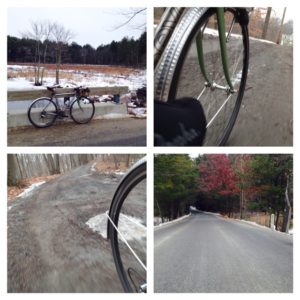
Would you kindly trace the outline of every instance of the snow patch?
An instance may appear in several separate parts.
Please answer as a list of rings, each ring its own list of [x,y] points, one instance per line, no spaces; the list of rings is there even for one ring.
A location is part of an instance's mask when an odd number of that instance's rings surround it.
[[[282,234],[286,234],[293,235],[293,230],[289,230],[289,232],[287,233],[279,231],[275,229],[269,228],[271,227],[264,226],[252,221],[250,221],[239,219],[234,219],[234,220],[249,224],[250,225],[251,225],[264,229],[268,229],[274,232],[280,233]]]
[[[186,215],[185,215],[181,217],[171,221],[167,221],[154,226],[154,228],[158,229],[159,228],[163,227],[164,226],[173,224],[183,220],[184,219],[192,215],[190,214]]]
[[[119,175],[123,175],[126,173],[119,170],[116,170],[114,173],[114,174]]]
[[[45,183],[47,181],[41,181],[43,182],[38,182],[33,184],[30,186],[17,196],[19,199],[19,197],[23,198],[28,196],[34,189],[41,185]]]
[[[93,163],[92,167],[91,165],[91,170],[92,172],[96,172],[97,171],[95,167],[97,165],[96,161],[95,163]]]
[[[130,117],[126,114],[116,113],[111,113],[107,114],[98,116],[95,118],[93,119],[115,119],[126,118]]]
[[[206,28],[205,30],[205,34],[211,35],[214,36],[219,36],[219,34],[218,30],[213,29],[209,28]],[[257,41],[264,43],[271,44],[276,44],[276,43],[271,41],[257,38],[251,37],[250,36],[250,40]],[[241,38],[241,34],[237,34],[231,33],[231,37]],[[227,35],[227,32],[226,33]]]
[[[121,213],[119,220],[118,228],[127,241],[139,239],[137,240],[146,239],[146,228],[141,219],[126,215]],[[93,231],[99,233],[103,238],[107,239],[107,225],[108,219],[106,213],[102,213],[91,218],[86,223]]]

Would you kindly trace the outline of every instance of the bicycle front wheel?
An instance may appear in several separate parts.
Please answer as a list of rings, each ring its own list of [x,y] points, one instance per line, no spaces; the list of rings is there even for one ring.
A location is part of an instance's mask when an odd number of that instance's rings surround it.
[[[58,114],[58,110],[56,105],[55,102],[53,102],[51,98],[43,97],[45,98],[40,98],[34,101],[30,106],[27,113],[28,117],[29,120],[32,125],[38,128],[44,128],[48,127],[52,125],[56,119]]]
[[[241,104],[245,89],[248,69],[249,53],[249,41],[247,25],[240,13],[241,9],[230,8],[226,8],[224,13],[228,66],[231,82],[234,88],[234,93],[228,93],[228,84],[224,75],[219,38],[219,32],[217,28],[217,15],[216,8],[210,8],[206,10],[202,8],[192,8],[187,10],[178,27],[176,35],[169,42],[173,44],[168,49],[164,55],[163,66],[156,73],[156,85],[157,89],[156,96],[159,100],[168,101],[185,97],[190,97],[198,99],[203,107],[207,123],[207,129],[204,142],[204,146],[208,146],[225,145],[228,139],[236,120]],[[202,39],[202,45],[203,61],[207,77],[213,85],[207,87],[207,82],[200,67],[199,59],[200,55],[197,46],[197,39]],[[194,23],[191,27],[190,21],[194,17]],[[178,49],[175,53],[173,49]],[[184,31],[183,28],[189,28]]]
[[[72,103],[70,109],[70,115],[74,122],[78,123],[79,124],[84,124],[90,122],[93,117],[95,112],[95,108],[94,103],[89,100],[88,98],[82,97],[80,98],[76,98]]]
[[[119,185],[113,198],[108,217],[108,236],[111,242],[112,252],[116,267],[117,272],[125,292],[146,292],[146,160],[141,160],[128,172]]]

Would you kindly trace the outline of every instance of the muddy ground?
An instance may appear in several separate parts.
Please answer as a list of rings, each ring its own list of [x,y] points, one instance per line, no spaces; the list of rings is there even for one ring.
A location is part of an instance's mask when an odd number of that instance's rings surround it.
[[[89,219],[108,210],[116,187],[121,178],[121,175],[99,173],[91,168],[92,163],[73,170],[41,185],[25,198],[19,198],[9,202],[8,215],[8,292],[123,292],[115,267],[112,256],[110,243],[100,235],[91,230],[86,224]],[[135,207],[131,209],[131,213],[141,214],[145,207]],[[145,196],[145,186],[142,186],[143,192]]]

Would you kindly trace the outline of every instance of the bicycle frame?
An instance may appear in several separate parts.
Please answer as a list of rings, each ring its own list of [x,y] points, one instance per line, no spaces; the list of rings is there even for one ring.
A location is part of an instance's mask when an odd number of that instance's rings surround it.
[[[225,28],[224,11],[224,7],[217,7],[217,18],[219,38],[222,61],[223,69],[224,73],[228,86],[229,87],[224,87],[218,85],[208,78],[205,68],[203,48],[202,41],[202,37],[201,33],[197,36],[196,41],[198,60],[201,72],[204,77],[206,81],[206,86],[209,87],[223,89],[230,93],[234,93],[235,91],[232,84],[229,72],[227,50],[226,43],[231,33],[235,21],[234,19],[232,23],[227,38],[226,35]],[[154,44],[154,64],[155,69],[163,52],[164,48],[173,32],[177,22],[184,12],[184,8],[167,8],[164,13],[161,21],[155,33]]]
[[[55,99],[55,103],[59,106],[60,106],[59,103],[58,99],[60,98],[71,97],[75,97],[75,99],[73,101],[77,99],[76,92],[68,93],[63,93],[59,94],[54,92],[51,96],[51,99]]]

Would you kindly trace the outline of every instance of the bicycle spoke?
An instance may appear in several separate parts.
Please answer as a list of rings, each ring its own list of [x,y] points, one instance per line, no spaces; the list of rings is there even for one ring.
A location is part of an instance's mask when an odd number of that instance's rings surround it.
[[[210,128],[209,127],[221,111],[228,101],[232,96],[232,95],[231,93],[220,107],[216,113],[207,124],[206,128]]]
[[[107,217],[110,222],[115,229],[118,233],[121,238],[131,252],[142,267],[146,272],[147,270],[147,269],[143,262],[141,260],[130,245],[129,244],[124,236],[120,231],[116,225],[114,223],[110,217],[108,212],[107,210],[106,215]]]

